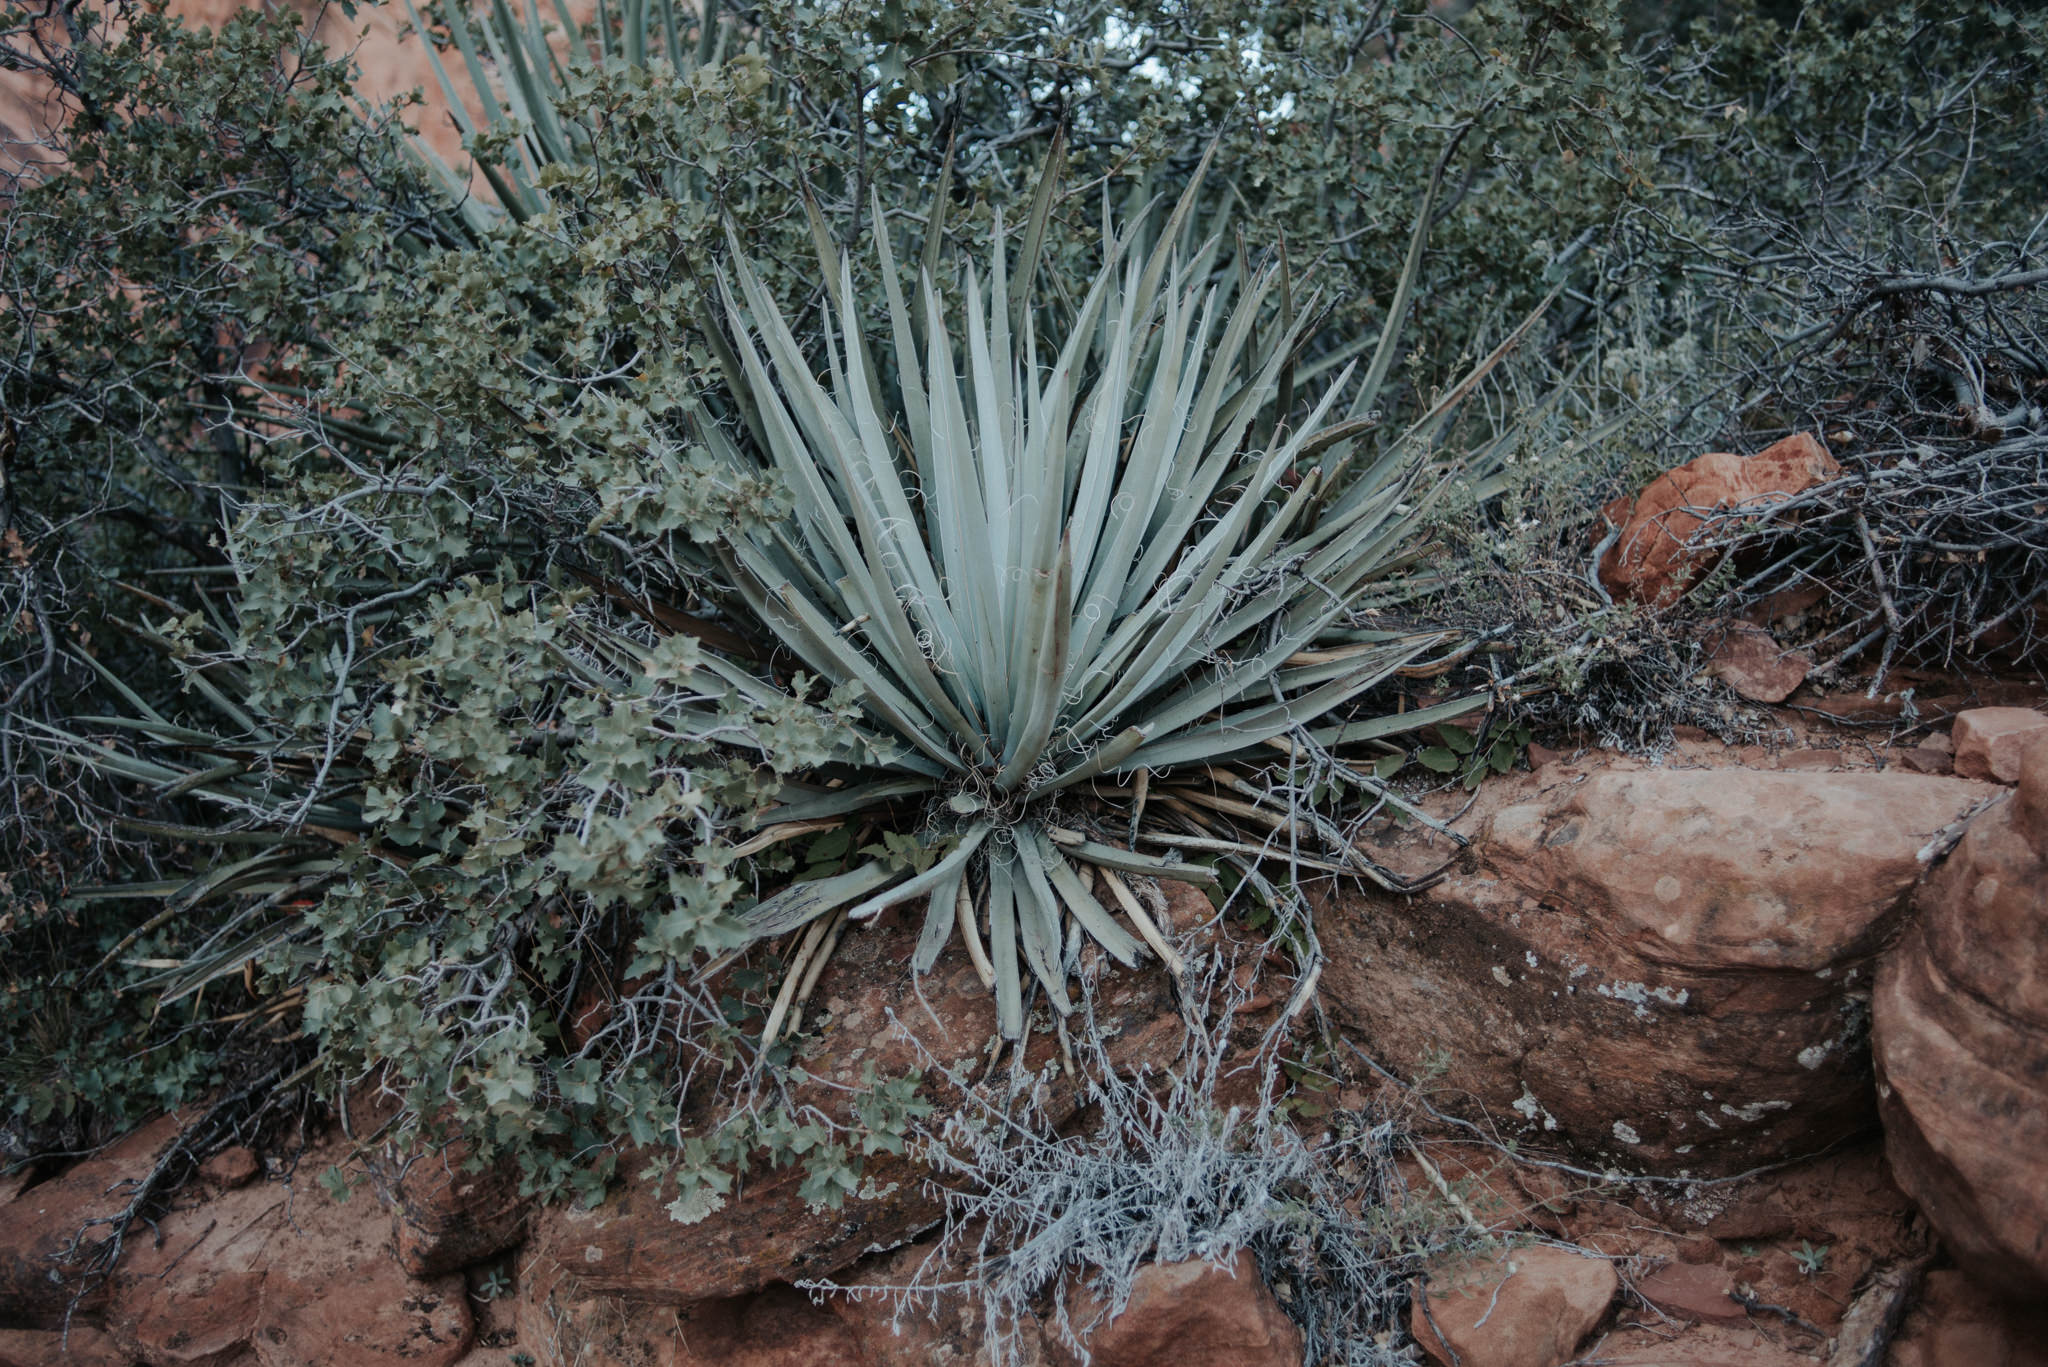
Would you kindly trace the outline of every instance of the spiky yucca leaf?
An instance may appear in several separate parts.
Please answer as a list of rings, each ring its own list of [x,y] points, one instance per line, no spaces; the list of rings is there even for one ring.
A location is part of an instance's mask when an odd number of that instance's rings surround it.
[[[536,0],[508,0],[493,0],[485,22],[473,25],[464,0],[444,6],[448,30],[482,104],[481,121],[473,114],[436,48],[414,0],[404,0],[443,96],[497,205],[471,194],[467,177],[455,172],[424,138],[412,137],[410,149],[471,230],[481,233],[506,214],[521,223],[546,211],[550,201],[540,185],[541,169],[551,164],[582,164],[590,161],[594,132],[563,111],[570,73],[576,68],[645,67],[658,50],[681,77],[718,59],[721,33],[717,0],[700,0],[696,15],[679,10],[676,0],[599,0],[594,44],[576,38],[579,28],[563,0],[552,0],[553,18],[567,38],[557,46]],[[510,138],[510,152],[500,157],[473,146],[484,133]],[[698,29],[694,43],[684,41],[692,24]],[[672,183],[671,192],[687,193],[689,187]]]
[[[1004,1034],[1023,1029],[1022,971],[1038,978],[1055,1010],[1067,1010],[1067,917],[1117,959],[1134,962],[1142,944],[1090,890],[1091,868],[1205,880],[1212,871],[1088,840],[1061,824],[1085,781],[1239,757],[1352,701],[1444,637],[1410,634],[1303,657],[1367,584],[1404,566],[1428,492],[1420,442],[1398,443],[1360,470],[1346,448],[1364,424],[1329,420],[1352,370],[1330,384],[1298,427],[1274,421],[1289,361],[1314,302],[1272,317],[1279,267],[1211,274],[1212,246],[1189,262],[1175,253],[1198,194],[1191,185],[1149,251],[1105,233],[1105,262],[1058,337],[1038,336],[1039,311],[1012,297],[1005,234],[998,215],[983,278],[969,269],[952,308],[927,269],[913,304],[902,297],[878,204],[873,217],[889,311],[879,354],[861,321],[836,304],[856,297],[850,260],[825,251],[824,354],[811,358],[737,246],[724,291],[736,392],[753,415],[762,459],[782,476],[795,500],[788,524],[730,538],[720,550],[747,605],[810,670],[861,689],[874,726],[895,744],[867,785],[830,800],[839,812],[917,791],[928,797],[917,819],[946,852],[926,872],[906,877],[877,861],[825,885],[799,882],[747,915],[760,934],[782,933],[830,912],[858,920],[914,898],[929,902],[915,965],[926,969],[964,908],[970,950],[986,935]],[[764,823],[815,818],[814,796],[769,811]],[[704,439],[735,463],[748,456],[714,427]],[[1043,184],[1026,243],[1039,241],[1050,191]]]

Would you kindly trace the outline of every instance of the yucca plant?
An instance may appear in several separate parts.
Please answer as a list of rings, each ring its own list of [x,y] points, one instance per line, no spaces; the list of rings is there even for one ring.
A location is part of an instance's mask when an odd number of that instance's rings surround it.
[[[462,2],[444,6],[447,29],[482,103],[480,122],[442,60],[413,0],[405,0],[407,12],[420,35],[437,83],[497,205],[471,194],[467,177],[459,174],[421,137],[408,144],[470,230],[482,233],[506,215],[522,223],[549,209],[542,171],[552,164],[582,164],[590,160],[596,133],[568,113],[565,95],[576,73],[612,69],[646,70],[652,58],[663,57],[675,75],[682,77],[719,60],[722,33],[717,0],[703,0],[696,15],[680,10],[674,0],[600,0],[593,35],[587,42],[563,0],[552,0],[563,41],[554,43],[536,0],[527,0],[523,16],[510,0],[493,0],[486,21],[473,26]],[[690,187],[670,184],[669,193],[689,194]]]
[[[796,882],[743,916],[759,938],[815,923],[797,952],[791,985],[840,925],[916,899],[927,907],[912,966],[925,971],[956,929],[997,995],[1002,1033],[1022,1032],[1026,970],[1063,1014],[1076,926],[1122,963],[1135,962],[1143,939],[1167,952],[1123,877],[1214,880],[1209,867],[1117,843],[1090,812],[1090,790],[1157,772],[1238,760],[1351,702],[1445,639],[1445,633],[1354,633],[1338,648],[1311,650],[1366,589],[1415,563],[1417,522],[1441,485],[1427,448],[1457,392],[1407,433],[1368,455],[1358,446],[1394,348],[1390,323],[1356,392],[1347,366],[1296,425],[1285,412],[1290,363],[1315,300],[1279,307],[1283,266],[1218,265],[1220,236],[1188,242],[1199,174],[1148,251],[1104,228],[1104,261],[1072,314],[1042,338],[1031,289],[1055,190],[1049,166],[1022,234],[1014,280],[999,216],[982,276],[970,268],[951,299],[928,267],[906,300],[878,203],[873,236],[888,309],[877,346],[852,312],[853,264],[818,234],[825,281],[821,354],[813,360],[735,242],[724,291],[730,387],[750,430],[745,443],[710,425],[702,437],[729,462],[747,464],[749,442],[792,492],[794,515],[774,528],[732,535],[717,549],[746,607],[809,671],[862,692],[874,760],[830,791],[787,787],[761,824],[805,823],[864,812],[917,838],[921,859],[880,856],[830,877]],[[1448,714],[1440,709],[1352,724],[1344,739],[1391,734]],[[1133,847],[1175,839],[1136,820]],[[1349,391],[1350,417],[1331,417]]]

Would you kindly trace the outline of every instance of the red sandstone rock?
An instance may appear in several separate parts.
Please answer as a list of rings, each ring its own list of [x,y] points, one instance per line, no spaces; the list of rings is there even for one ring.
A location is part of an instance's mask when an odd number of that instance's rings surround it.
[[[1773,704],[1786,700],[1804,681],[1814,662],[1806,653],[1782,649],[1766,629],[1745,623],[1731,623],[1714,628],[1707,637],[1710,654],[1709,673],[1723,681],[1740,696],[1751,701]]]
[[[220,1189],[235,1189],[253,1182],[262,1172],[261,1163],[252,1151],[242,1146],[231,1146],[213,1155],[201,1165],[200,1176],[202,1180]]]
[[[1954,758],[1952,752],[1932,746],[1924,745],[1897,752],[1897,761],[1915,772],[1939,775],[1954,774]]]
[[[2027,707],[1989,707],[1965,711],[1956,717],[1952,733],[1955,772],[1965,777],[2011,784],[2019,779],[2022,747],[2030,736],[2048,729],[2048,716]]]
[[[1723,1251],[1718,1241],[1708,1236],[1698,1236],[1682,1242],[1678,1249],[1679,1260],[1684,1263],[1698,1265],[1719,1265]]]
[[[1845,768],[1848,756],[1839,749],[1818,748],[1783,751],[1776,758],[1776,768],[1782,771],[1833,771]]]
[[[1674,1319],[1714,1324],[1739,1325],[1748,1323],[1748,1312],[1729,1296],[1732,1280],[1718,1265],[1677,1262],[1659,1268],[1638,1280],[1633,1288],[1648,1304]]]
[[[411,1279],[389,1260],[374,1260],[309,1283],[272,1277],[264,1282],[264,1309],[254,1335],[255,1359],[265,1367],[330,1367],[339,1362],[355,1367],[449,1367],[469,1350],[469,1297],[460,1277],[441,1277],[434,1282]]]
[[[0,1329],[0,1367],[131,1367],[132,1358],[120,1349],[100,1330],[84,1325],[75,1325],[67,1332],[56,1330],[20,1330]]]
[[[1219,1267],[1200,1260],[1140,1268],[1124,1311],[1082,1334],[1092,1367],[1300,1367],[1304,1355],[1301,1335],[1267,1288],[1250,1253],[1241,1251],[1230,1266]],[[1103,1311],[1090,1295],[1079,1296],[1069,1318],[1078,1329],[1096,1320]]]
[[[276,9],[293,9],[309,21],[310,34],[336,52],[351,51],[359,71],[355,91],[368,102],[387,104],[420,92],[421,104],[404,111],[403,121],[418,132],[452,168],[466,169],[469,160],[429,53],[399,12],[375,5],[350,16],[317,0],[283,0]],[[53,99],[44,82],[24,73],[0,72],[0,172],[11,170],[27,152],[30,140],[45,137],[65,120],[70,102]],[[171,0],[167,12],[191,26],[218,28],[246,6],[244,0]],[[447,62],[446,73],[473,114],[483,107],[464,63]],[[579,23],[589,23],[597,7],[588,0],[570,0],[569,13]]]
[[[157,1367],[248,1367],[250,1352],[265,1367],[298,1367],[318,1363],[433,1367],[453,1363],[469,1346],[472,1320],[461,1277],[420,1280],[406,1276],[392,1257],[389,1217],[367,1191],[339,1204],[309,1178],[293,1186],[259,1183],[175,1201],[148,1235],[133,1236],[105,1291],[107,1333],[132,1357]],[[343,1155],[338,1142],[302,1156],[300,1173],[314,1174]]]
[[[158,1154],[176,1138],[181,1122],[173,1115],[147,1125],[58,1176],[21,1191],[0,1209],[0,1316],[12,1324],[55,1328],[70,1310],[94,1310],[104,1297],[104,1288],[95,1289],[83,1302],[73,1305],[79,1288],[80,1261],[65,1256],[70,1250],[87,1256],[106,1238],[106,1227],[89,1228],[90,1222],[114,1215],[128,1203],[122,1187],[148,1174]]]
[[[1886,1359],[1887,1367],[2048,1367],[2048,1309],[2037,1303],[2031,1310],[1998,1300],[1981,1288],[1970,1274],[1955,1269],[1928,1272],[1917,1299],[1902,1322]]]
[[[1550,1246],[1534,1246],[1481,1257],[1433,1271],[1427,1286],[1427,1312],[1419,1305],[1411,1314],[1411,1334],[1436,1362],[1464,1367],[1556,1367],[1574,1357],[1578,1345],[1604,1317],[1620,1283],[1609,1261]]]
[[[153,1276],[132,1278],[133,1266],[123,1270],[123,1292],[118,1298],[116,1341],[154,1367],[223,1367],[240,1359],[248,1347],[264,1305],[265,1278],[259,1270],[221,1270],[202,1259],[191,1267],[175,1263]],[[160,1259],[147,1257],[152,1267]]]
[[[547,1317],[523,1325],[517,1342],[539,1367],[893,1367],[897,1363],[948,1363],[948,1358],[898,1358],[877,1354],[855,1329],[798,1289],[782,1285],[744,1296],[665,1307],[603,1296],[576,1302],[554,1302]],[[504,1358],[493,1353],[487,1367],[498,1367]],[[1041,1367],[1034,1360],[1020,1367]]]
[[[252,1340],[261,1367],[451,1367],[469,1348],[473,1323],[463,1279],[449,1276],[428,1282],[411,1279],[389,1260],[378,1260],[337,1270],[313,1283],[271,1276],[265,1280],[263,1311]]]
[[[1873,1262],[1904,1262],[1925,1251],[1915,1205],[1894,1183],[1877,1140],[1846,1151],[1761,1174],[1744,1182],[1714,1191],[1711,1204],[1685,1203],[1706,1234],[1724,1246],[1808,1243],[1836,1248],[1827,1266],[1843,1263],[1845,1251],[1861,1247]]]
[[[531,1203],[520,1191],[517,1170],[507,1163],[469,1172],[469,1147],[459,1140],[442,1151],[417,1156],[396,1183],[394,1225],[396,1248],[401,1266],[416,1278],[442,1275],[497,1256],[518,1244],[524,1237]]]
[[[1864,1004],[1875,954],[1903,917],[1929,839],[1993,790],[1967,781],[1901,772],[1762,772],[1745,769],[1598,769],[1558,764],[1531,778],[1479,828],[1480,867],[1456,873],[1413,901],[1360,892],[1324,909],[1317,926],[1330,955],[1321,981],[1323,1002],[1360,1047],[1399,1072],[1448,1053],[1443,1094],[1467,1098],[1531,1142],[1568,1142],[1607,1161],[1660,1172],[1727,1173],[1824,1148],[1872,1125]]]
[[[1596,1362],[1602,1367],[1821,1367],[1825,1359],[1793,1350],[1761,1328],[1696,1325],[1674,1335],[1668,1326],[1660,1325],[1653,1329],[1622,1329],[1600,1341]]]
[[[771,1284],[832,1275],[867,1254],[904,1244],[937,1222],[941,1204],[922,1184],[922,1169],[907,1157],[879,1154],[869,1159],[861,1192],[849,1194],[839,1209],[811,1207],[799,1193],[806,1176],[800,1168],[755,1173],[726,1204],[694,1224],[681,1224],[668,1212],[674,1193],[631,1181],[594,1209],[556,1206],[535,1215],[521,1291],[523,1305],[619,1296],[665,1305],[743,1295]],[[828,1022],[798,1064],[815,1080],[798,1084],[796,1105],[814,1104],[844,1117],[868,1066],[882,1079],[925,1068],[926,1099],[942,1109],[962,1104],[919,1050],[918,1041],[943,1063],[972,1071],[995,1032],[994,1004],[963,953],[950,949],[914,993],[910,990],[906,927],[885,916],[874,927],[846,935],[819,983],[811,1012],[823,1007]],[[1150,966],[1105,977],[1096,1016],[1112,1058],[1123,1066],[1164,1063],[1176,1056],[1183,1030],[1166,975]],[[1080,1105],[1079,1091],[1062,1075],[1057,1044],[1040,1033],[1030,1039],[1025,1066],[1046,1079],[1049,1119],[1056,1124]],[[991,1086],[1008,1087],[1008,1063]],[[621,1169],[636,1173],[643,1164],[628,1157]]]
[[[866,1261],[854,1272],[839,1279],[852,1293],[834,1296],[827,1302],[859,1343],[861,1367],[997,1367],[987,1348],[982,1304],[977,1298],[957,1291],[907,1301],[890,1291],[913,1284],[960,1283],[971,1278],[975,1250],[962,1245],[943,1258],[933,1244],[910,1245]],[[1014,1329],[1015,1367],[1065,1367],[1065,1354],[1053,1354],[1038,1319],[1028,1315]]]
[[[1791,435],[1749,458],[1727,453],[1708,453],[1655,479],[1633,501],[1617,500],[1605,510],[1609,522],[1621,525],[1621,534],[1599,562],[1600,580],[1615,597],[1661,606],[1674,601],[1711,569],[1716,556],[1688,544],[1710,515],[1718,511],[1761,508],[1835,477],[1841,470],[1823,446],[1808,434]]]
[[[2017,789],[2007,800],[1978,817],[1917,899],[1922,919],[1882,964],[1873,1003],[1875,1052],[1889,1157],[1901,1186],[1916,1199],[1959,1262],[2009,1296],[2048,1300],[2048,921],[2043,899],[2048,883],[2048,729],[2025,740]]]

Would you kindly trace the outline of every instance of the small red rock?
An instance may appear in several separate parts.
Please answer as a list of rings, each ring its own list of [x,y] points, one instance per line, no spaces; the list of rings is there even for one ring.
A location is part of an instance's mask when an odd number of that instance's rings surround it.
[[[1991,707],[1962,712],[1954,721],[1953,736],[1955,772],[1964,777],[2014,783],[2019,779],[2021,747],[2027,737],[2048,729],[2048,717],[2032,709],[2015,707]]]
[[[1572,1358],[1578,1345],[1605,1315],[1620,1283],[1610,1262],[1543,1244],[1476,1258],[1432,1272],[1427,1289],[1426,1314],[1420,1301],[1411,1313],[1411,1333],[1433,1360],[1462,1367],[1556,1367]]]
[[[255,1180],[261,1173],[261,1163],[250,1149],[238,1145],[224,1149],[210,1157],[201,1165],[200,1174],[202,1180],[224,1190],[237,1189]]]
[[[1923,745],[1898,752],[1896,761],[1914,772],[1940,775],[1954,773],[1954,758],[1950,751]]]
[[[1093,1367],[1300,1367],[1304,1351],[1299,1331],[1274,1299],[1249,1252],[1240,1252],[1232,1264],[1219,1267],[1200,1260],[1140,1268],[1124,1311],[1086,1334],[1085,1341]],[[1084,1291],[1070,1316],[1077,1327],[1097,1318],[1100,1309]]]
[[[1706,638],[1710,654],[1709,673],[1723,681],[1740,696],[1751,701],[1772,704],[1784,701],[1803,683],[1814,662],[1811,657],[1803,652],[1783,650],[1766,629],[1745,623],[1729,623],[1714,628]]]
[[[1720,1243],[1711,1237],[1702,1235],[1683,1241],[1678,1247],[1678,1256],[1683,1263],[1705,1266],[1718,1264],[1722,1251]]]

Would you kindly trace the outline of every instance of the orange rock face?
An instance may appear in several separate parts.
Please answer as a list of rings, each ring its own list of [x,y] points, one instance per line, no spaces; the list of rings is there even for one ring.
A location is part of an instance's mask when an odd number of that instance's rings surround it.
[[[1602,583],[1614,597],[1655,606],[1669,605],[1714,567],[1716,554],[1690,545],[1709,517],[1717,513],[1762,508],[1840,475],[1840,468],[1820,441],[1802,432],[1786,438],[1750,457],[1720,452],[1708,453],[1655,479],[1633,501],[1617,500],[1606,509],[1607,522],[1620,526],[1620,536],[1602,557],[1598,571]]]
[[[2019,786],[2009,799],[1977,818],[1918,898],[1920,921],[1881,966],[1873,1006],[1874,1044],[1888,1152],[1900,1185],[1916,1199],[1957,1259],[1987,1285],[2024,1300],[2048,1299],[2048,901],[2048,730],[2031,735],[2021,752]]]
[[[421,92],[421,103],[405,110],[403,118],[447,164],[459,170],[467,165],[460,132],[427,50],[417,38],[404,32],[410,24],[402,6],[364,6],[350,19],[339,6],[315,0],[292,0],[275,8],[297,10],[330,54],[346,57],[356,69],[355,87],[371,106],[407,102],[415,91]],[[29,162],[47,162],[49,154],[42,147],[72,114],[40,79],[21,72],[0,72],[0,175]],[[238,0],[169,0],[168,13],[193,28],[218,29],[244,7]],[[463,62],[451,58],[444,63],[458,98],[474,116],[484,108]],[[569,0],[569,12],[578,23],[588,22],[596,12],[595,0]],[[480,15],[488,14],[488,4],[473,6]]]
[[[1929,839],[1995,789],[1917,773],[1603,768],[1559,763],[1504,793],[1474,842],[1481,859],[1411,901],[1361,892],[1326,907],[1316,924],[1330,956],[1321,981],[1323,1003],[1349,1036],[1386,1066],[1408,1074],[1427,1056],[1442,1057],[1444,1094],[1466,1098],[1531,1143],[1562,1144],[1638,1171],[1729,1173],[1824,1148],[1873,1125],[1865,1004],[1876,955],[1904,918]]]

